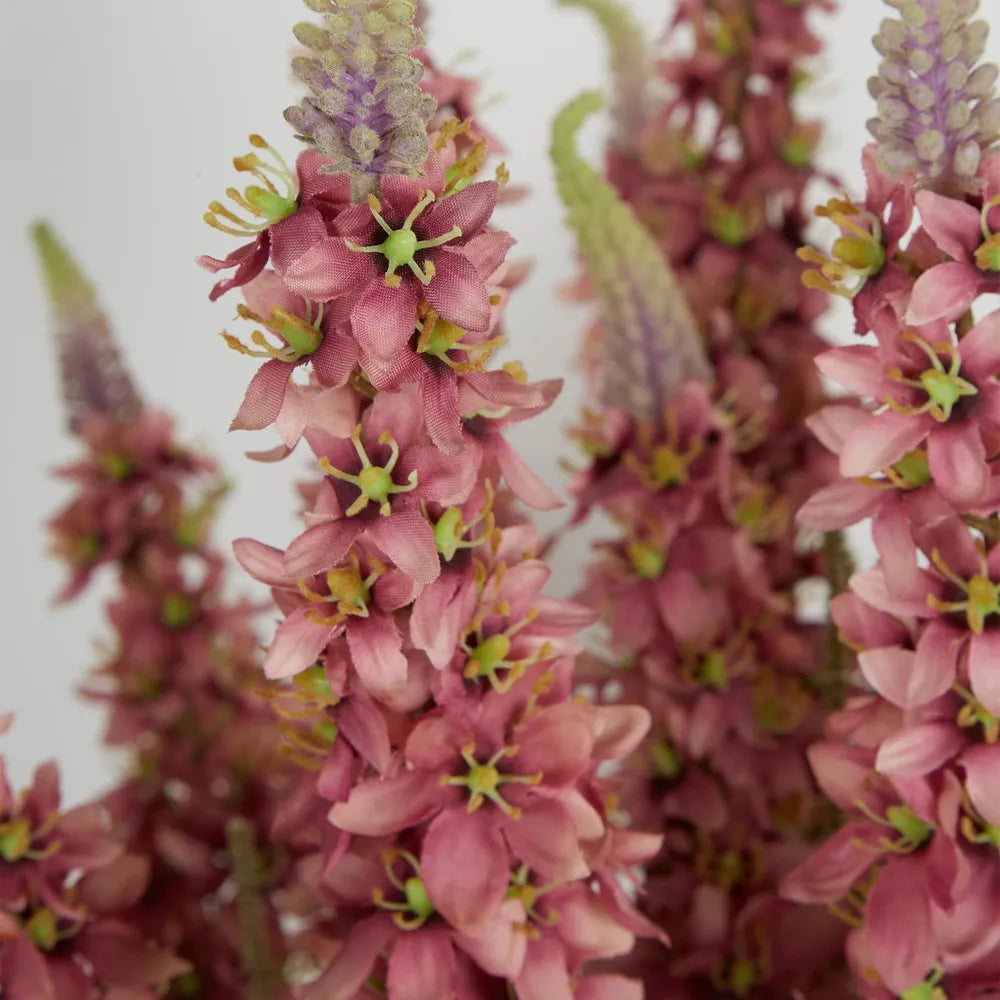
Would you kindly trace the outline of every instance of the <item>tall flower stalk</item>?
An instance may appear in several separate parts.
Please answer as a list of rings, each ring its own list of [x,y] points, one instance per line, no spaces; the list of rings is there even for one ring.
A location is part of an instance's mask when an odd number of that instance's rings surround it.
[[[832,217],[842,229],[829,257],[811,250],[832,279],[848,245],[864,249],[853,262],[864,266],[837,288],[851,298],[858,332],[876,339],[820,353],[817,367],[847,390],[848,398],[819,412],[811,422],[816,435],[838,458],[842,479],[817,493],[799,515],[808,527],[843,527],[871,516],[878,559],[873,568],[854,575],[832,609],[844,642],[857,652],[861,675],[857,691],[827,723],[825,738],[809,750],[819,785],[847,816],[846,824],[784,882],[788,898],[829,905],[851,927],[847,951],[859,995],[869,1000],[962,1000],[993,995],[1000,980],[1000,817],[998,801],[1000,702],[997,692],[1000,611],[1000,493],[995,473],[1000,429],[1000,314],[983,295],[997,290],[994,230],[1000,225],[1000,159],[995,152],[998,125],[989,91],[998,70],[979,65],[987,30],[973,3],[928,2],[895,5],[900,16],[884,21],[874,43],[885,59],[870,88],[880,103],[871,131],[878,142],[863,151],[867,188],[864,203],[843,203]]]
[[[281,846],[263,856],[271,874],[256,887],[262,906],[256,951],[268,955],[269,967],[249,969],[241,951],[251,929],[240,924],[229,886],[240,881],[240,826],[269,835],[278,802],[293,791],[300,772],[277,756],[278,740],[269,706],[252,692],[259,679],[258,643],[251,623],[256,610],[247,600],[232,602],[223,597],[224,561],[208,537],[224,487],[211,462],[176,442],[170,418],[143,403],[122,361],[93,292],[79,268],[47,227],[39,224],[33,232],[53,306],[61,375],[72,428],[82,446],[80,458],[60,471],[76,493],[50,523],[55,550],[71,570],[63,599],[77,595],[103,566],[115,572],[118,588],[107,610],[113,638],[106,657],[84,686],[86,695],[109,706],[105,743],[128,751],[128,776],[101,801],[111,824],[107,834],[144,862],[145,879],[131,896],[128,918],[133,927],[170,945],[190,966],[172,986],[175,996],[221,1000],[265,996],[260,981],[275,982],[282,957],[274,913],[265,896],[278,885],[285,861]]]
[[[670,935],[673,950],[630,960],[645,978],[647,996],[668,998],[842,996],[846,985],[838,957],[844,932],[833,919],[779,899],[778,883],[838,821],[809,774],[806,752],[842,687],[846,664],[822,625],[810,624],[799,607],[798,590],[821,575],[843,576],[844,553],[834,535],[826,551],[796,533],[791,516],[815,487],[831,479],[833,467],[810,440],[801,422],[823,399],[810,359],[821,343],[814,327],[823,300],[801,285],[802,188],[816,173],[812,160],[819,130],[798,118],[792,103],[803,59],[818,49],[802,4],[691,1],[680,5],[672,28],[690,30],[694,50],[658,64],[666,97],[649,92],[643,124],[627,142],[614,130],[604,180],[574,152],[573,134],[594,100],[584,97],[563,111],[554,129],[553,152],[559,186],[587,271],[579,291],[596,300],[599,316],[587,336],[583,361],[592,401],[576,434],[591,459],[577,481],[578,518],[598,507],[617,522],[619,534],[600,544],[580,598],[604,619],[607,648],[591,674],[606,698],[641,702],[654,715],[650,734],[630,760],[624,806],[639,825],[664,831],[664,848],[648,866],[642,910]],[[618,35],[628,18],[609,16],[607,3],[570,1],[589,8]],[[615,88],[633,84],[618,72]]]
[[[615,805],[615,785],[597,769],[630,753],[650,723],[642,707],[591,705],[572,698],[575,632],[592,618],[585,608],[540,594],[550,570],[538,556],[539,541],[512,501],[551,508],[558,500],[505,441],[502,428],[546,410],[559,388],[557,381],[530,383],[517,362],[491,368],[491,356],[504,340],[499,324],[518,275],[505,261],[512,239],[489,224],[507,174],[482,177],[488,145],[459,120],[431,117],[422,98],[393,96],[405,63],[408,84],[421,38],[413,0],[309,2],[325,21],[295,33],[318,54],[304,74],[314,95],[289,117],[306,143],[279,206],[248,189],[237,199],[254,242],[209,268],[234,266],[246,303],[237,312],[267,329],[251,336],[252,349],[227,333],[228,344],[263,358],[233,425],[242,428],[275,427],[282,441],[266,458],[282,458],[304,440],[322,476],[304,485],[304,531],[283,548],[241,538],[234,547],[243,568],[271,588],[278,616],[263,672],[283,685],[275,697],[308,736],[313,774],[308,792],[285,804],[280,825],[314,845],[297,863],[289,897],[302,930],[286,973],[302,1000],[447,997],[534,1000],[641,997],[641,985],[619,974],[590,970],[590,962],[629,952],[636,934],[660,935],[633,907],[622,882],[658,845],[659,837],[626,830]],[[213,204],[212,222],[227,217]],[[415,121],[434,123],[417,135]]]

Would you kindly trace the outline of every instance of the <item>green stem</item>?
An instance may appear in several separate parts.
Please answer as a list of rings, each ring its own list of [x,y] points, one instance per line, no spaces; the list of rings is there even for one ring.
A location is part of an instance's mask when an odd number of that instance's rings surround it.
[[[233,872],[237,885],[236,903],[243,973],[246,978],[247,1000],[273,1000],[278,981],[277,969],[268,949],[266,926],[266,914],[261,892],[265,882],[263,867],[255,845],[255,833],[253,824],[245,818],[235,817],[227,824],[227,837]]]

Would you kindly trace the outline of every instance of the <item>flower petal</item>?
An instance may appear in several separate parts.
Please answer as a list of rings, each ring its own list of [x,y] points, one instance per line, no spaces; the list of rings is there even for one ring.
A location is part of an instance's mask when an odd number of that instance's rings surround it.
[[[448,930],[444,928],[425,928],[415,932],[401,934],[395,944],[389,959],[387,979],[388,995],[394,1000],[427,1000],[431,997],[442,1000],[451,1000],[455,997],[456,959]]]
[[[230,426],[230,430],[257,430],[266,428],[276,421],[281,410],[293,365],[274,359],[264,363],[257,372],[249,384],[242,403]]]
[[[878,772],[892,776],[915,777],[930,773],[956,755],[967,744],[964,736],[953,724],[942,722],[933,722],[913,726],[890,736],[882,742],[877,753],[875,767]]]
[[[433,816],[441,806],[443,793],[436,774],[423,770],[406,771],[391,778],[365,780],[352,789],[346,802],[337,802],[330,811],[329,820],[335,826],[350,833],[371,837],[383,836],[415,825]]]
[[[469,934],[482,933],[495,918],[505,898],[510,876],[510,859],[491,806],[487,803],[470,815],[463,804],[445,810],[428,826],[421,856],[421,869],[428,895],[437,910],[459,931]]]
[[[972,264],[963,262],[948,262],[936,265],[923,273],[914,284],[905,321],[918,327],[938,320],[953,321],[965,313],[978,294],[983,276]]]
[[[375,254],[352,251],[343,237],[329,236],[316,243],[290,263],[284,270],[284,281],[289,289],[309,299],[324,302],[337,297],[377,277],[377,263]]]
[[[285,573],[291,578],[311,576],[339,565],[344,558],[363,527],[356,519],[345,518],[340,520],[323,522],[309,527],[292,541],[285,553],[284,560]]]
[[[389,517],[380,517],[367,523],[367,537],[401,570],[413,578],[416,582],[425,584],[433,582],[440,575],[440,562],[432,528],[418,508],[394,508]]]
[[[468,331],[476,332],[488,329],[491,318],[489,297],[484,280],[469,261],[459,253],[440,248],[433,252],[433,257],[436,273],[424,290],[425,297],[442,318]]]
[[[918,446],[927,435],[932,418],[926,415],[911,415],[887,411],[870,417],[866,424],[856,429],[846,440],[840,456],[840,470],[842,475],[849,478],[869,476],[891,465]]]
[[[946,499],[960,508],[967,508],[975,505],[981,501],[989,487],[990,471],[986,459],[986,450],[978,427],[974,419],[954,424],[945,424],[933,429],[928,439],[927,455],[929,468],[936,487]]]
[[[372,280],[351,311],[351,325],[353,333],[363,351],[382,361],[387,361],[404,348],[415,332],[417,302],[419,294],[413,282],[404,278],[400,286],[394,288],[386,286],[382,280]]]

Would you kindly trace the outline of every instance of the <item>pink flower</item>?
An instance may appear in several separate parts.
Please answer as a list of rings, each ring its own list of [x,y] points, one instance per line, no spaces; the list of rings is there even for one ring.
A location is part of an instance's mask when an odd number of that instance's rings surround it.
[[[502,253],[491,254],[496,263],[483,274],[470,262],[469,253],[480,251],[480,244],[505,250],[511,244],[506,234],[484,230],[497,201],[498,187],[494,181],[479,181],[456,193],[445,194],[445,173],[433,154],[420,181],[398,175],[383,178],[380,199],[349,207],[339,214],[334,226],[336,234],[319,240],[299,257],[283,276],[291,290],[320,302],[347,295],[356,300],[350,314],[353,333],[365,354],[387,361],[413,336],[418,303],[423,296],[440,317],[467,331],[486,330],[492,318],[486,280],[502,259]]]
[[[250,136],[251,145],[270,153],[277,167],[267,164],[252,152],[233,159],[237,170],[249,173],[265,186],[252,185],[241,196],[231,195],[237,207],[252,216],[250,220],[243,219],[217,201],[213,202],[205,218],[215,228],[232,235],[256,235],[254,241],[244,245],[220,260],[206,255],[197,258],[197,262],[209,271],[236,269],[234,276],[217,283],[209,295],[213,301],[233,288],[244,285],[257,277],[270,260],[280,274],[312,244],[327,235],[327,224],[350,200],[350,178],[345,174],[332,175],[319,172],[327,159],[313,150],[306,150],[298,155],[294,178],[279,154],[258,136]],[[286,184],[286,190],[283,194],[277,190],[268,175],[277,176]]]
[[[251,349],[229,334],[223,334],[228,345],[239,352],[252,356],[268,358],[248,385],[244,400],[231,425],[231,429],[248,430],[262,429],[277,421],[282,409],[293,369],[308,363],[323,387],[342,387],[357,363],[357,346],[351,337],[338,329],[333,312],[326,316],[300,296],[288,291],[275,272],[268,270],[260,274],[243,289],[249,308],[241,306],[238,311],[243,318],[261,323],[280,341],[281,346],[272,346],[258,330],[252,338],[257,347]]]
[[[293,541],[285,553],[285,572],[291,576],[311,576],[339,565],[357,539],[365,537],[391,561],[419,583],[429,583],[438,577],[440,566],[433,528],[421,512],[420,500],[448,505],[462,502],[470,493],[477,471],[475,464],[451,461],[433,445],[417,444],[422,415],[415,399],[415,385],[400,393],[379,393],[348,440],[337,438],[315,428],[305,434],[326,475],[315,508],[309,518],[310,527]]]
[[[953,260],[933,265],[919,277],[913,287],[906,318],[909,323],[923,325],[940,319],[951,322],[965,314],[975,299],[981,294],[1000,291],[1000,238],[990,227],[1000,222],[996,199],[1000,192],[1000,157],[995,156],[983,163],[979,175],[985,182],[981,207],[927,190],[919,192],[916,198],[922,224],[938,248]]]
[[[816,359],[821,371],[853,392],[873,398],[883,407],[847,434],[840,455],[841,473],[848,477],[866,477],[892,466],[926,443],[928,467],[937,488],[946,499],[962,509],[980,504],[991,482],[988,461],[996,449],[1000,426],[1000,336],[1000,311],[989,314],[956,343],[941,326],[900,334],[891,350],[860,345],[831,349]]]

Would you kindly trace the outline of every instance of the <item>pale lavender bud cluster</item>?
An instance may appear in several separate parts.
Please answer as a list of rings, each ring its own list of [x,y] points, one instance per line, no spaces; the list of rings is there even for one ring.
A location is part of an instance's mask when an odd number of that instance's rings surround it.
[[[93,289],[71,256],[46,224],[39,222],[31,229],[55,318],[62,395],[68,411],[70,430],[76,433],[84,416],[89,413],[101,413],[123,424],[136,419],[143,407],[138,393],[121,358]]]
[[[867,123],[878,144],[879,167],[895,178],[913,171],[920,186],[951,193],[976,190],[976,172],[983,155],[1000,139],[1000,102],[993,94],[998,72],[994,65],[976,65],[983,54],[988,34],[986,21],[971,19],[979,7],[978,0],[885,0],[900,11],[900,18],[884,20],[873,41],[883,58],[877,75],[869,80],[869,90],[878,103],[878,116]]]
[[[305,0],[310,9],[325,15],[323,26],[305,22],[295,25],[295,38],[313,53],[293,59],[293,71],[313,92],[298,105],[285,110],[285,117],[304,139],[333,161],[326,171],[348,173],[357,178],[417,171],[428,153],[427,124],[435,110],[435,101],[419,88],[424,66],[412,54],[424,41],[415,23],[417,0]]]

